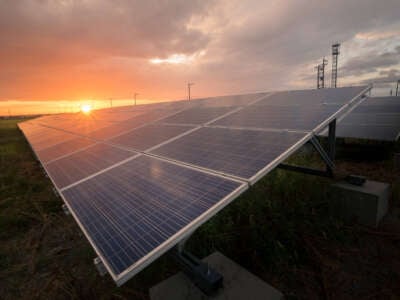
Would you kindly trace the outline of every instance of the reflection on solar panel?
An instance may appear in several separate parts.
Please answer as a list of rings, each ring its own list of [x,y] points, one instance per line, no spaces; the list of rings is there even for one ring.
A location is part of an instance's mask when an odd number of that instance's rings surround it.
[[[93,112],[89,115],[75,114],[48,116],[22,123],[20,127],[76,220],[116,283],[120,285],[190,234],[198,227],[309,140],[331,122],[353,108],[361,101],[361,96],[370,88],[364,87],[254,94],[211,98],[198,100],[105,109]]]
[[[396,141],[400,136],[400,97],[372,97],[367,99],[340,121],[337,127],[336,135],[339,137],[375,140],[380,141]]]

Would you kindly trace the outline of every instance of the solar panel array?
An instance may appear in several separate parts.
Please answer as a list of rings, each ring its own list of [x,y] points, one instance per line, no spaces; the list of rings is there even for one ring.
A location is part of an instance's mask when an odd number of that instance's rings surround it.
[[[400,136],[400,97],[390,96],[392,97],[369,97],[350,113],[345,117],[341,121],[337,128],[337,137],[364,139],[382,141],[396,141]]]
[[[219,97],[196,100],[104,109],[85,114],[81,113],[46,116],[19,124],[33,150],[77,222],[116,283],[120,285],[179,242],[191,234],[197,228],[300,147],[332,121],[357,105],[369,87],[353,87],[348,88],[265,93]]]

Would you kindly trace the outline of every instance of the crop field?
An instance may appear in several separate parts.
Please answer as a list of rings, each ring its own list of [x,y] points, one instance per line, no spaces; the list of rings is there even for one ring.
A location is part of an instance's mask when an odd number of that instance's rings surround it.
[[[392,191],[389,213],[378,228],[370,228],[354,222],[345,223],[330,214],[327,192],[333,180],[276,169],[200,228],[188,241],[188,249],[201,258],[218,250],[281,291],[290,299],[400,299],[400,171],[395,169],[391,153],[400,145],[384,148],[385,155],[378,157],[379,151],[372,156],[348,155],[339,149],[336,174],[339,178],[347,174],[358,174],[374,180],[392,183]],[[180,270],[166,254],[121,287],[117,288],[109,276],[100,277],[93,264],[94,252],[71,216],[65,215],[61,209],[62,201],[54,192],[50,181],[45,175],[16,124],[20,119],[0,119],[0,299],[149,299],[147,289]],[[320,166],[317,156],[306,151],[301,151],[289,159],[297,164]]]

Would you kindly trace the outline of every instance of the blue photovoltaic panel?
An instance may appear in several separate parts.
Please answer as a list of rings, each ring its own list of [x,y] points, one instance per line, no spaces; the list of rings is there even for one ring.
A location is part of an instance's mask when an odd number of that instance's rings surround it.
[[[370,114],[366,113],[350,113],[341,121],[339,127],[341,124],[362,125],[374,125],[372,124],[381,125],[387,125],[396,127],[400,129],[400,113],[380,113],[376,114],[374,113]]]
[[[106,127],[92,132],[88,134],[89,137],[100,140],[105,140],[121,134],[126,132],[135,128],[133,125],[124,122],[122,123],[116,123],[112,125]]]
[[[266,131],[241,130],[222,128],[214,128],[204,127],[152,151],[152,153],[183,162],[244,178],[249,179],[275,159],[281,154],[305,136],[305,133],[296,133],[284,131],[280,132]]]
[[[137,154],[135,153],[123,150],[104,144],[97,144],[95,145],[50,163],[44,167],[58,188],[62,188],[113,165]]]
[[[232,95],[216,97],[209,98],[197,100],[192,101],[194,105],[205,107],[210,107],[239,106],[243,106],[251,104],[251,103],[268,95],[268,93],[257,93],[253,94],[237,95]]]
[[[150,112],[138,115],[122,122],[116,123],[112,125],[95,131],[88,134],[90,137],[101,140],[107,140],[125,133],[136,128],[155,121],[167,115],[173,113],[169,110],[165,111],[158,111]]]
[[[119,136],[110,140],[111,143],[121,145],[125,147],[136,149],[143,151],[149,148],[168,140],[181,134],[193,128],[194,127],[188,126],[180,126],[168,125],[149,125],[136,129],[125,134]]]
[[[390,106],[394,105],[396,106],[400,106],[400,96],[388,96],[384,97],[368,97],[361,105],[361,106],[378,105]]]
[[[70,114],[42,117],[20,126],[36,153],[47,163],[44,167],[76,219],[116,282],[121,284],[187,236],[242,192],[301,146],[312,136],[312,132],[328,122],[343,106],[361,92],[361,88],[342,88],[322,91],[294,91],[269,95],[265,93],[222,97],[218,98],[107,109],[89,114]],[[222,118],[213,125],[204,125],[210,121],[223,116],[229,112],[233,114]],[[105,142],[91,145],[83,137]],[[138,154],[134,149],[146,152],[155,149],[150,153]],[[200,126],[184,126],[186,124],[195,124]],[[166,122],[185,124],[173,125]],[[44,124],[57,130],[39,125]]]
[[[195,124],[201,124],[205,123],[225,114],[233,109],[232,107],[198,107],[186,110],[185,110],[170,117],[164,119],[160,122],[171,123]]]
[[[313,130],[314,128],[339,110],[340,106],[336,105],[327,105],[319,104],[311,107],[307,106],[294,105],[290,106],[250,106],[216,121],[210,125],[217,125],[231,127],[264,128],[269,129]]]
[[[36,152],[42,163],[46,163],[50,161],[78,150],[86,147],[95,143],[94,141],[86,138],[77,137],[44,149]]]
[[[377,105],[361,105],[354,109],[354,112],[357,113],[366,113],[370,114],[385,113],[399,113],[400,115],[400,105],[381,105],[375,104]]]
[[[336,134],[338,137],[388,141],[394,141],[398,139],[400,132],[400,97],[370,97],[366,99],[357,107],[337,124],[337,129]]]
[[[400,132],[400,128],[388,125],[384,125],[374,124],[367,125],[339,124],[336,130],[336,137],[351,138],[364,139],[384,141],[396,141],[399,137]]]
[[[45,128],[45,129],[41,131],[36,135],[29,140],[30,143],[35,150],[35,151],[39,151],[44,149],[55,145],[68,140],[72,139],[76,137],[77,136],[66,132],[55,129]]]
[[[255,105],[261,106],[262,105],[289,105],[312,106],[320,104],[331,104],[342,105],[350,101],[352,98],[361,93],[365,90],[366,86],[360,86],[356,87],[329,88],[314,90],[306,90],[286,91],[274,93],[274,94],[264,100],[258,101]]]
[[[117,276],[140,260],[173,237],[178,239],[181,230],[216,205],[223,199],[239,188],[245,188],[244,184],[212,175],[145,156],[140,156],[119,166],[68,189],[62,192],[64,197],[101,256],[112,271]],[[170,243],[168,248],[175,245]]]

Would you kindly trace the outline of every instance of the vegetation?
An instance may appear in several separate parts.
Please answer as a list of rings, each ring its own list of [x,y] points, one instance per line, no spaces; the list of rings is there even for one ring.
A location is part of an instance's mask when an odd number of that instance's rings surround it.
[[[371,179],[393,183],[393,190],[390,214],[378,229],[367,228],[356,223],[346,224],[330,216],[326,193],[332,180],[278,170],[272,172],[199,229],[188,242],[188,249],[200,256],[205,256],[217,250],[239,263],[283,292],[289,297],[304,299],[375,299],[390,299],[400,297],[400,191],[399,172],[394,169],[391,159],[372,161],[347,161],[338,159],[338,174],[353,173],[364,175]],[[50,181],[46,178],[24,138],[16,126],[18,119],[0,120],[0,299],[98,299],[148,299],[148,288],[180,270],[165,255],[119,289],[108,276],[100,277],[93,266],[95,254],[70,215],[64,215],[61,209],[62,201],[54,193]],[[318,165],[318,159],[312,155],[302,152],[290,159],[297,163]]]

